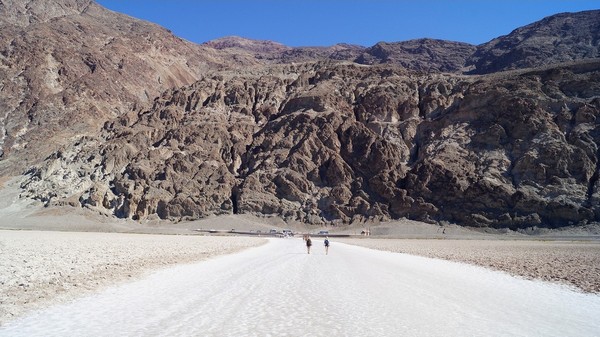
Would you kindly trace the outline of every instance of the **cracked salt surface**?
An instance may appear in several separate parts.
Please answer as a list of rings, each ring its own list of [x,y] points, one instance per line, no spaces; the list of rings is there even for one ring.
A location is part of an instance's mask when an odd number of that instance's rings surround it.
[[[563,286],[511,277],[507,274],[464,264],[394,253],[378,251],[333,242],[328,256],[318,244],[308,256],[300,239],[271,239],[269,244],[231,255],[218,257],[199,263],[174,267],[155,272],[144,279],[108,289],[65,305],[55,306],[31,314],[0,328],[0,336],[326,336],[600,336],[600,296],[577,292]]]

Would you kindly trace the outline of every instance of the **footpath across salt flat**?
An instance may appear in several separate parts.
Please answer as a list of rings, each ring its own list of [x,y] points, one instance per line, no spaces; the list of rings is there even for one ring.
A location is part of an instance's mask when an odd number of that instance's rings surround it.
[[[333,242],[328,256],[317,238],[311,255],[307,255],[301,239],[270,239],[269,244],[231,255],[218,257],[194,264],[178,266],[159,271],[141,280],[114,287],[68,304],[51,307],[31,314],[0,328],[0,336],[315,336],[597,336],[600,332],[600,296],[578,292],[563,286],[515,278],[503,273],[465,264],[374,250]]]

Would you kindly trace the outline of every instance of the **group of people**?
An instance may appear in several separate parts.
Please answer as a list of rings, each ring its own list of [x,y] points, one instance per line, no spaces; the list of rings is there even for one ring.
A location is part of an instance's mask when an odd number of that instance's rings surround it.
[[[306,233],[303,237],[304,240],[307,248],[307,253],[310,254],[311,247],[312,245],[312,241],[309,235],[307,234]],[[328,237],[325,237],[324,244],[325,250],[325,254],[328,255],[329,243]]]

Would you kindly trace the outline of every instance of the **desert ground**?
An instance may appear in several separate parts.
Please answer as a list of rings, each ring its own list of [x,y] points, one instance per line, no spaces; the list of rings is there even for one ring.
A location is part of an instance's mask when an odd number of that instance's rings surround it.
[[[419,239],[340,239],[346,243],[381,250],[460,262],[477,265],[496,270],[503,271],[515,276],[572,285],[586,292],[600,293],[600,241],[583,241],[575,240],[569,241],[555,240],[479,239],[463,240]]]
[[[201,236],[132,234],[118,233],[55,232],[29,231],[8,231],[2,230],[0,236],[0,325],[29,310],[64,302],[107,286],[142,277],[150,272],[170,265],[200,261],[218,255],[231,253],[250,247],[263,244],[267,241],[261,238],[237,237],[205,237]]]
[[[600,310],[600,296],[581,292],[562,285],[516,278],[504,273],[462,263],[369,249],[333,241],[327,256],[320,238],[314,237],[314,244],[309,255],[301,238],[269,238],[267,244],[232,254],[213,257],[199,262],[164,268],[141,278],[103,289],[61,305],[56,305],[26,314],[0,327],[0,335],[21,336],[264,336],[438,336],[560,336],[595,337],[600,329],[597,314]]]
[[[214,228],[223,230],[233,223],[241,230],[266,232],[268,228],[278,228],[272,225],[262,224],[249,218],[225,218],[210,222],[203,221],[192,224],[181,224],[171,231],[180,233],[170,235],[119,233],[48,231],[30,230],[0,230],[0,326],[30,311],[69,301],[96,292],[112,285],[125,283],[140,279],[155,271],[174,265],[195,262],[261,245],[267,241],[264,237],[222,236],[203,236],[194,230],[211,223]],[[402,239],[376,237],[346,238],[330,237],[333,246],[343,243],[392,252],[465,263],[505,272],[521,278],[545,281],[566,285],[586,293],[600,293],[600,240],[574,240],[568,241],[551,239],[537,240],[473,233],[470,237],[460,228],[456,229],[456,239],[451,236],[452,230],[447,231],[448,238],[433,238],[435,227],[425,224],[407,224],[404,235],[411,237],[420,233],[423,238]],[[160,230],[160,226],[145,228],[150,232]],[[318,250],[321,238],[315,237]],[[143,231],[141,227],[135,231]]]
[[[472,230],[453,225],[440,226],[405,220],[388,223],[339,227],[307,227],[301,224],[287,224],[276,218],[259,218],[251,216],[223,216],[188,222],[173,223],[164,221],[137,222],[115,219],[72,207],[46,209],[18,199],[4,188],[0,194],[0,325],[17,319],[31,312],[93,294],[112,286],[140,280],[157,271],[176,265],[194,263],[265,244],[265,238],[258,235],[247,237],[227,234],[208,235],[209,230],[227,232],[231,230],[266,233],[270,230],[288,228],[298,233],[316,233],[321,230],[330,230],[332,245],[343,243],[391,252],[407,254],[470,264],[508,273],[519,278],[550,282],[569,287],[575,291],[596,296],[600,293],[600,242],[596,226],[586,230],[572,229],[559,232],[544,232],[534,235],[512,232],[501,233],[483,230]],[[363,238],[360,232],[368,228],[372,236]],[[341,238],[334,235],[347,235],[352,237]]]

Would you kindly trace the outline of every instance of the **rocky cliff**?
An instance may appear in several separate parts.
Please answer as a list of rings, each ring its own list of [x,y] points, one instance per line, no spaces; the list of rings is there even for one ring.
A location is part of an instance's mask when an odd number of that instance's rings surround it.
[[[159,26],[109,11],[89,0],[2,0],[0,4],[0,77],[2,81],[0,91],[0,168],[0,172],[14,174],[52,153],[58,144],[70,143],[73,136],[96,132],[105,121],[123,114],[138,105],[152,100],[166,89],[192,84],[205,71],[234,63],[226,54],[184,41]]]
[[[227,38],[200,45],[189,44],[156,26],[108,11],[92,2],[61,0],[65,2],[51,19],[23,4],[2,20],[0,60],[3,81],[0,102],[4,115],[0,168],[6,173],[24,172],[22,197],[37,199],[48,205],[84,206],[112,216],[132,218],[194,219],[216,214],[250,213],[315,224],[336,224],[407,217],[426,221],[449,221],[472,226],[521,228],[535,226],[556,227],[600,221],[599,160],[600,62],[592,51],[554,59],[515,53],[507,60],[506,55],[520,46],[498,41],[521,40],[521,46],[539,41],[536,51],[559,45],[556,40],[533,37],[565,34],[564,43],[577,45],[570,32],[582,32],[577,41],[586,44],[584,36],[598,36],[597,11],[554,16],[481,46],[426,39],[395,43],[381,43],[371,48],[349,46],[290,48],[274,42]],[[462,74],[469,69],[486,75]]]
[[[462,72],[467,70],[465,67],[467,58],[471,56],[476,50],[475,46],[465,43],[447,41],[430,39],[418,39],[408,41],[392,43],[381,42],[372,47],[365,50],[355,61],[362,64],[391,64],[398,65],[404,68],[425,72]]]
[[[54,154],[44,166],[31,171],[32,179],[24,185],[30,196],[50,203],[68,200],[74,205],[88,205],[123,217],[144,218],[152,215],[170,219],[195,218],[214,214],[251,213],[281,216],[287,220],[314,223],[346,222],[406,217],[430,221],[446,220],[476,226],[512,227],[549,226],[584,223],[600,219],[598,169],[600,133],[597,121],[600,111],[600,62],[594,61],[576,65],[480,77],[452,75],[421,75],[396,68],[323,63],[270,67],[261,72],[221,72],[208,75],[191,86],[169,91],[153,102],[153,107],[128,114],[104,125],[102,137],[77,139],[76,144]]]
[[[548,17],[542,20],[517,29],[505,36],[499,37],[478,47],[476,52],[468,59],[467,64],[475,68],[472,73],[481,74],[507,70],[528,68],[584,59],[600,58],[600,10],[575,13],[564,13]]]

